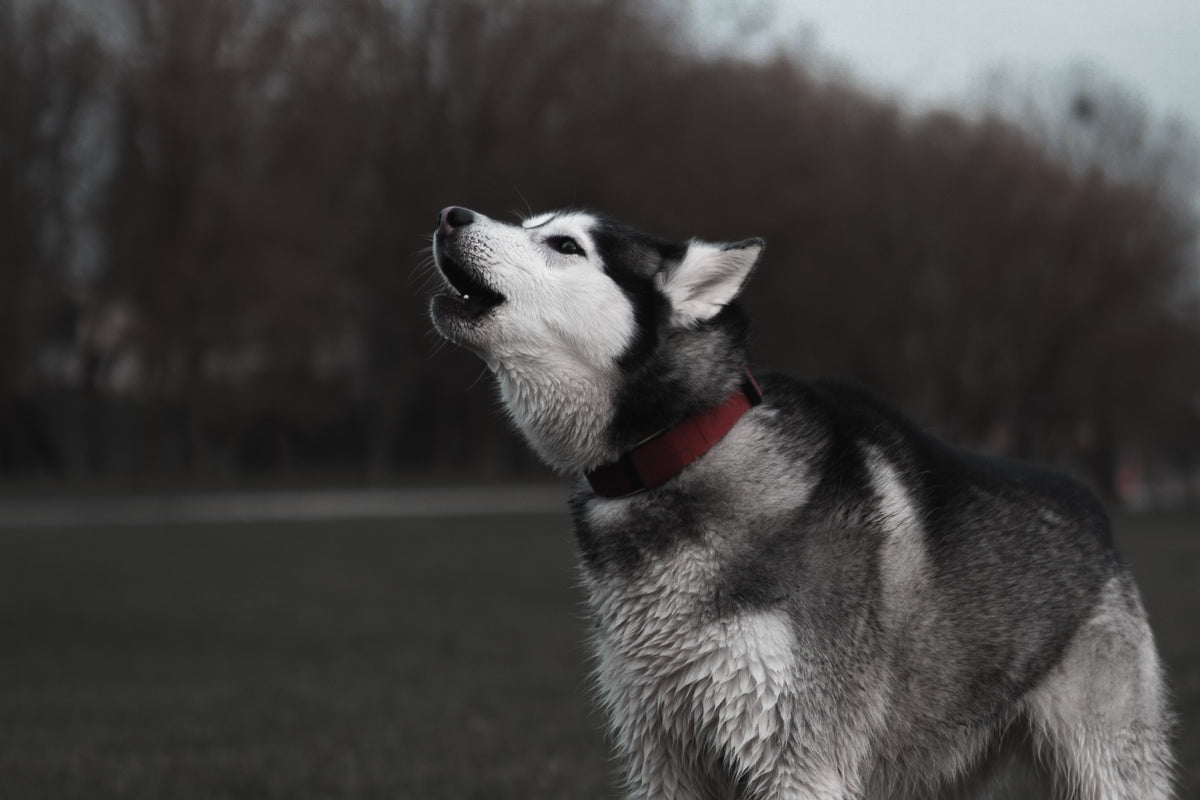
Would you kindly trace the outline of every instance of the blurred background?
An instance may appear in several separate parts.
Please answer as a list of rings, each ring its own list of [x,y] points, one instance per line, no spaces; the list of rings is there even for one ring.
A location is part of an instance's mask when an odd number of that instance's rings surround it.
[[[504,219],[566,205],[603,210],[664,238],[768,239],[767,255],[745,296],[756,324],[752,363],[862,383],[947,440],[1066,467],[1107,499],[1150,606],[1180,696],[1186,791],[1199,795],[1200,639],[1188,629],[1200,573],[1200,421],[1200,60],[1200,7],[1188,0],[1056,9],[1010,0],[967,11],[957,5],[656,0],[0,0],[0,677],[0,791],[7,797],[390,797],[613,796],[599,720],[591,712],[562,490],[506,425],[480,361],[438,341],[424,307],[438,281],[426,257],[437,210],[458,203]],[[135,495],[272,492],[207,506],[135,505]],[[421,487],[514,484],[527,493],[429,492]]]
[[[770,251],[747,296],[758,325],[754,360],[803,374],[861,381],[943,435],[965,444],[1069,466],[1106,494],[1141,491],[1196,497],[1200,452],[1200,328],[1197,226],[1200,168],[1193,105],[1154,103],[1105,63],[1008,63],[961,67],[953,54],[965,36],[910,20],[891,39],[925,36],[947,59],[863,78],[793,6],[625,2],[353,0],[0,0],[3,208],[0,218],[0,475],[11,481],[176,481],[211,484],[271,475],[376,483],[414,475],[497,480],[540,470],[522,443],[497,421],[491,387],[473,356],[440,347],[424,311],[434,277],[422,263],[438,209],[454,202],[503,218],[565,205],[602,209],[663,237],[767,238]],[[1196,79],[1200,59],[1185,49],[1172,69]],[[1170,28],[1200,25],[1195,11]],[[870,15],[850,27],[870,33]]]

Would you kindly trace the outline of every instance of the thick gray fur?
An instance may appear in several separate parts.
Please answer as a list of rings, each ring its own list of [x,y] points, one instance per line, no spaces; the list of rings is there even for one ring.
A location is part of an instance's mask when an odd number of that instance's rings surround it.
[[[1065,797],[1141,800],[1170,797],[1168,723],[1162,677],[1147,620],[1127,568],[1113,549],[1104,512],[1088,492],[1063,475],[1023,464],[973,456],[940,444],[865,395],[846,388],[763,375],[764,400],[726,440],[667,487],[623,500],[599,499],[581,484],[574,499],[587,586],[598,609],[598,648],[620,650],[627,640],[614,630],[658,624],[657,612],[693,621],[673,625],[667,647],[688,648],[717,636],[723,621],[762,613],[785,619],[792,635],[781,716],[766,764],[740,765],[688,703],[696,691],[674,679],[687,652],[671,657],[662,672],[644,681],[659,696],[642,699],[640,726],[655,730],[633,740],[636,748],[663,747],[671,761],[692,747],[708,754],[696,776],[686,792],[661,792],[636,755],[630,797],[850,798]],[[640,668],[638,651],[601,656]]]
[[[602,499],[579,479],[571,499],[582,571],[594,628],[599,695],[608,710],[630,800],[682,799],[801,800],[1058,797],[1091,800],[1160,800],[1172,796],[1167,697],[1152,634],[1130,571],[1114,549],[1104,509],[1088,491],[1065,475],[1033,465],[972,454],[940,442],[861,390],[764,372],[758,374],[764,396],[713,449],[660,488],[623,498]],[[595,389],[588,413],[606,415],[604,440],[615,453],[690,411],[719,402],[741,379],[748,325],[735,300],[707,319],[701,312],[682,322],[655,277],[686,261],[689,243],[668,244],[593,214],[581,229],[566,228],[628,298],[636,322],[615,377]],[[487,357],[494,351],[483,316],[473,319],[472,347]],[[449,233],[436,246],[465,264]],[[477,275],[496,275],[497,266],[485,263]]]

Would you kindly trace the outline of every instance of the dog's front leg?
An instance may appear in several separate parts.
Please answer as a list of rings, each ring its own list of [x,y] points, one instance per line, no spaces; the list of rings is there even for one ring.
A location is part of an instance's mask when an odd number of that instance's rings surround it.
[[[700,778],[694,757],[691,764],[685,764],[679,747],[670,746],[667,741],[659,737],[647,737],[634,752],[626,748],[625,756],[627,776],[627,800],[689,800],[712,796],[712,791]]]
[[[636,754],[626,753],[628,787],[627,800],[697,800],[701,798],[718,798],[722,800],[859,800],[862,792],[846,782],[832,766],[821,766],[783,755],[775,764],[740,764],[736,756],[728,755],[715,764],[705,764],[705,758],[696,753],[688,754],[662,740],[644,743]]]
[[[792,746],[775,753],[773,758],[747,761],[734,757],[730,759],[736,778],[737,791],[728,796],[736,800],[860,800],[864,796],[861,784],[856,775],[844,775],[845,764],[840,769],[832,755],[818,750]]]
[[[850,787],[831,770],[782,766],[768,776],[761,791],[749,795],[764,800],[857,800],[862,797],[860,792]]]

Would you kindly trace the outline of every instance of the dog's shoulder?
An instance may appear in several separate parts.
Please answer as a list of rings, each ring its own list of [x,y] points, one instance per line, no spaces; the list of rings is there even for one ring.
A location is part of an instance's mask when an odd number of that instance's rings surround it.
[[[981,530],[1038,530],[1046,536],[1084,537],[1090,549],[1113,550],[1106,510],[1093,492],[1075,478],[1057,469],[1016,459],[971,451],[943,441],[861,386],[833,381],[803,381],[770,372],[760,378],[766,402],[778,411],[772,423],[778,438],[799,444],[796,456],[813,460],[818,482],[808,501],[812,513],[858,511],[878,505],[889,490],[902,490],[935,547],[941,539]]]

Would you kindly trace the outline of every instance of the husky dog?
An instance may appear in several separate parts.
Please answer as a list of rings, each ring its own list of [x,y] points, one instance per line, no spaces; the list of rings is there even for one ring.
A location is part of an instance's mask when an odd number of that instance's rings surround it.
[[[547,213],[514,226],[453,206],[440,213],[433,254],[448,287],[430,303],[434,325],[445,338],[477,353],[494,372],[506,410],[531,446],[551,467],[578,480],[571,501],[583,578],[594,625],[599,686],[633,798],[835,799],[960,797],[996,789],[998,771],[1021,767],[1046,786],[1020,796],[1151,800],[1171,796],[1168,715],[1159,659],[1137,590],[1111,539],[1104,510],[1087,491],[1062,474],[1026,464],[974,455],[940,443],[862,391],[745,370],[748,322],[736,299],[764,251],[761,239],[725,244],[663,241],[601,216],[577,212]]]

